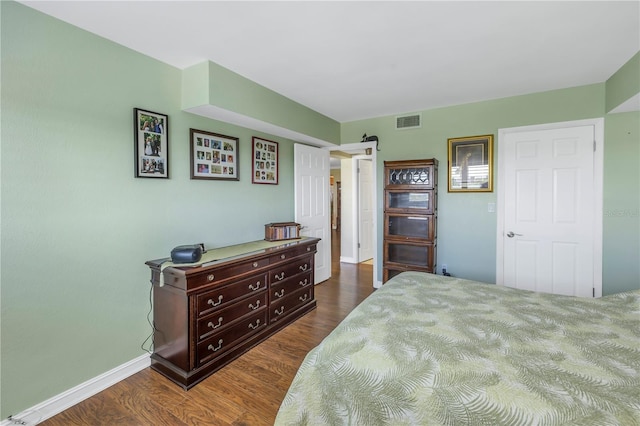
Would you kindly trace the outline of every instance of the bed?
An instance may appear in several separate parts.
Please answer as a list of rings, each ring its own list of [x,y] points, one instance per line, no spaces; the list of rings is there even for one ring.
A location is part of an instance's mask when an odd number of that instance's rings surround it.
[[[283,401],[276,418],[275,425],[640,425],[640,290],[591,299],[537,293],[460,279],[416,272],[405,272],[395,277],[366,299],[328,336],[306,356]]]

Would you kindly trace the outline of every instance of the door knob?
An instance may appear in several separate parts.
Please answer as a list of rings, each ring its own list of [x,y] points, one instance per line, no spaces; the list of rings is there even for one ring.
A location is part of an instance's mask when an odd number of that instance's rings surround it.
[[[512,232],[514,231],[509,231],[506,235],[508,236],[506,237],[513,238],[515,236],[523,236],[523,234],[519,234]]]

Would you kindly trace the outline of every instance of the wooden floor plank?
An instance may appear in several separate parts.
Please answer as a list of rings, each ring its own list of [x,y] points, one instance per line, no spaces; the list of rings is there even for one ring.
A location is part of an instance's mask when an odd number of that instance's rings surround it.
[[[372,266],[364,264],[355,265],[339,263],[339,239],[334,235],[332,251],[332,277],[315,287],[317,308],[269,338],[188,391],[184,390],[156,372],[148,368],[116,384],[92,397],[41,423],[45,426],[94,425],[205,425],[256,426],[273,424],[278,409],[294,376],[307,353],[321,342],[350,311],[372,292]]]

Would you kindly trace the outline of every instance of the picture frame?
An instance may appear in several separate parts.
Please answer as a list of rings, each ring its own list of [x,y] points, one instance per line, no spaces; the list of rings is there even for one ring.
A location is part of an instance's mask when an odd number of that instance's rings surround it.
[[[279,174],[279,146],[278,142],[265,139],[253,136],[252,139],[252,183],[257,184],[270,184],[277,185]]]
[[[169,178],[169,159],[168,155],[169,143],[169,121],[167,115],[139,108],[133,108],[134,122],[134,136],[135,178]]]
[[[191,128],[190,131],[190,151],[191,179],[224,180],[239,181],[239,138]]]
[[[483,135],[479,136],[452,138],[448,138],[448,192],[493,192],[493,135]]]

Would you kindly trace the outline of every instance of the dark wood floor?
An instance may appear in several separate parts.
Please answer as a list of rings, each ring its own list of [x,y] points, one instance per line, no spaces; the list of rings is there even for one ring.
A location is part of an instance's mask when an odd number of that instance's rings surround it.
[[[279,406],[298,368],[308,351],[314,347],[358,304],[372,292],[372,265],[339,264],[339,246],[334,242],[333,247],[332,278],[316,286],[317,309],[311,312],[254,348],[188,391],[184,390],[159,374],[148,368],[128,378],[42,423],[47,426],[90,425],[266,425],[273,424]]]

